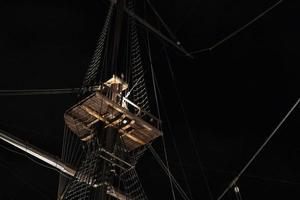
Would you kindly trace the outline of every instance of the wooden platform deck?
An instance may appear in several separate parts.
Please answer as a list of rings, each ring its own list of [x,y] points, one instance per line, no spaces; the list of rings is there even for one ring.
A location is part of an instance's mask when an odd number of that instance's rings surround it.
[[[135,149],[150,142],[156,138],[162,135],[161,131],[156,128],[151,122],[147,122],[134,114],[130,112],[130,111],[111,100],[104,94],[100,92],[95,92],[75,105],[71,108],[65,112],[64,118],[67,125],[81,140],[86,141],[90,140],[93,136],[95,128],[95,124],[99,122],[99,121],[103,122],[108,126],[113,126],[119,130],[120,136],[123,140],[128,152]],[[150,120],[153,122],[153,119]]]

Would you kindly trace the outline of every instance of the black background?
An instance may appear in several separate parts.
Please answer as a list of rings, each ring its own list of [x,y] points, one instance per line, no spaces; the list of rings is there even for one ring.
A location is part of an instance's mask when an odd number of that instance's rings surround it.
[[[168,46],[171,65],[176,81],[173,80],[163,52],[163,46],[155,37],[151,37],[154,66],[165,106],[163,119],[166,130],[165,135],[171,170],[188,194],[190,189],[193,199],[210,199],[203,175],[203,170],[214,199],[221,193],[233,178],[238,173],[299,97],[299,11],[299,3],[295,1],[284,1],[278,7],[228,41],[211,51],[198,54],[191,60]],[[72,1],[12,2],[0,4],[0,89],[70,88],[80,86],[88,63],[92,55],[107,9],[107,3],[91,0]],[[153,1],[153,3],[162,17],[189,51],[207,48],[248,22],[276,2],[274,1],[256,1],[175,0]],[[238,182],[243,199],[290,199],[299,193],[300,182],[299,111],[298,107]],[[25,140],[55,155],[60,155],[63,127],[63,112],[78,100],[75,95],[47,95],[49,96],[11,97],[0,97],[0,127]],[[58,185],[58,173],[41,166],[24,157],[0,148],[0,199],[55,199]],[[144,188],[150,199],[172,199],[168,180],[148,151],[137,166]],[[223,199],[234,199],[233,191],[231,191]],[[167,112],[172,131],[167,128],[167,119],[165,114]],[[161,141],[156,141],[154,146],[161,150]],[[180,162],[185,172],[187,181],[184,181]],[[181,163],[177,157],[176,149],[180,152]],[[186,124],[184,114],[189,124],[189,129]],[[173,140],[178,144],[175,150]],[[199,164],[199,158],[202,164],[202,171]],[[182,112],[180,100],[184,108]],[[13,148],[1,142],[6,147]],[[196,149],[192,144],[193,139]]]

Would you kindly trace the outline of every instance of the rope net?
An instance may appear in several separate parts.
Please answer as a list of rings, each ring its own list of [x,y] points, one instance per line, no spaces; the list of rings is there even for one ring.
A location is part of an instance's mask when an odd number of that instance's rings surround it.
[[[123,182],[126,193],[127,193],[131,200],[148,200],[148,199],[144,191],[139,179],[136,171],[135,168],[133,168],[124,172],[121,176],[121,178]]]
[[[131,17],[129,17],[128,22],[129,20],[130,37],[130,63],[131,67],[132,85],[133,101],[140,107],[144,110],[150,113],[150,109],[147,91],[144,75],[144,67],[142,62],[141,49],[140,43],[138,38],[138,34],[135,20]],[[134,12],[134,0],[133,2],[132,0],[128,2],[128,9],[132,12]]]
[[[75,133],[74,126],[71,130],[65,125],[62,152],[62,160],[67,164],[76,168],[76,172],[75,176],[68,179],[64,177],[60,176],[59,199],[68,200],[90,200],[94,199],[101,200],[109,199],[148,200],[135,169],[135,164],[147,148],[141,147],[133,152],[129,153],[127,149],[122,144],[122,139],[120,138],[112,150],[108,150],[108,154],[103,153],[102,149],[106,147],[103,144],[103,134],[101,130],[105,125],[99,125],[98,121],[87,128],[86,132],[95,131],[90,133],[94,138],[88,142],[81,141]],[[128,95],[132,92],[132,95],[128,98],[134,102],[144,112],[136,112],[141,118],[146,117],[145,112],[150,113],[150,105],[146,85],[143,61],[140,42],[138,36],[138,32],[135,20],[130,15],[127,20],[127,34],[121,34],[121,37],[127,37],[126,44],[123,49],[124,52],[118,56],[125,56],[126,58],[118,64],[126,74],[125,80],[129,83],[131,90]],[[88,87],[100,82],[103,77],[113,76],[105,73],[114,71],[107,68],[112,67],[107,60],[107,58],[117,59],[118,55],[105,55],[111,52],[107,49],[111,44],[109,33],[113,30],[111,26],[113,18],[116,18],[116,8],[115,4],[111,3],[93,56],[85,75],[83,82],[83,88]],[[78,122],[90,122],[85,124],[91,124],[92,119],[90,115],[83,115],[80,117],[76,115],[76,120],[72,123],[76,125],[77,132],[83,127],[77,127]],[[130,11],[134,12],[134,0],[128,0],[127,7]],[[122,191],[120,198],[112,195],[109,191]],[[131,111],[135,114],[135,109]],[[130,165],[129,169],[126,165]],[[124,162],[119,160],[118,159],[124,160]]]
[[[109,31],[111,26],[111,20],[113,13],[114,4],[112,3],[111,2],[109,9],[103,28],[97,43],[96,49],[93,56],[89,66],[86,72],[83,82],[83,87],[89,86],[93,84],[95,84],[98,73],[99,74],[101,62],[102,62],[103,55],[103,51],[107,37]]]
[[[97,176],[99,176],[97,170],[99,160],[97,158],[97,150],[95,145],[91,143],[87,145],[86,144],[85,156],[82,156],[83,158],[80,162],[78,170],[77,170],[75,175],[72,179],[68,181],[68,183],[65,188],[64,194],[62,199],[67,200],[87,200],[94,199],[95,193],[93,186],[95,182]]]

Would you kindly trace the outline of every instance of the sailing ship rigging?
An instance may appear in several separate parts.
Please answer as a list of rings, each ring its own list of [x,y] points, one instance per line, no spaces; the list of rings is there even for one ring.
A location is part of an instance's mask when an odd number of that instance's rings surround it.
[[[4,141],[31,155],[45,162],[61,172],[58,194],[58,199],[64,200],[83,199],[97,199],[146,200],[147,197],[139,180],[135,167],[139,159],[147,149],[151,149],[166,171],[166,175],[170,176],[171,185],[175,184],[184,198],[188,198],[155,151],[151,145],[152,141],[163,135],[160,119],[151,114],[151,110],[145,78],[145,60],[142,56],[142,51],[137,29],[136,20],[166,41],[181,51],[186,52],[179,42],[175,43],[169,39],[135,14],[134,9],[134,1],[119,0],[110,2],[108,12],[92,58],[85,75],[81,88],[51,90],[55,93],[68,93],[77,92],[81,100],[64,113],[65,127],[61,159],[56,158],[33,146],[28,144],[4,131],[0,133],[0,138]],[[157,96],[155,81],[153,81],[153,85],[156,102]],[[22,92],[26,94],[40,94],[37,91]],[[151,62],[152,81],[155,79]],[[125,23],[128,29],[122,30]],[[147,40],[149,45],[149,37],[147,31]],[[50,91],[42,91],[51,95]],[[125,11],[129,17],[124,17]],[[8,92],[9,96],[14,92]]]
[[[28,98],[32,102],[38,101],[35,97],[44,98],[33,106],[25,99],[22,103],[30,110],[43,110],[39,104],[44,100],[51,104],[56,104],[61,111],[61,117],[65,123],[63,134],[57,135],[57,129],[53,129],[52,145],[60,146],[63,152],[53,151],[55,156],[44,150],[49,149],[28,137],[24,140],[14,136],[23,125],[18,124],[13,128],[8,128],[9,131],[0,131],[0,139],[14,146],[22,151],[13,149],[9,146],[3,145],[8,150],[25,155],[39,164],[59,172],[59,183],[57,195],[57,199],[147,199],[153,195],[142,185],[150,186],[155,191],[156,184],[162,186],[154,196],[166,199],[196,199],[203,195],[214,200],[224,187],[225,191],[218,199],[225,198],[228,193],[237,199],[242,199],[246,184],[239,179],[253,160],[247,164],[240,174],[230,171],[212,171],[212,166],[203,166],[201,162],[201,156],[213,163],[212,158],[203,155],[200,150],[198,133],[191,134],[192,130],[188,125],[184,130],[179,124],[187,121],[186,113],[177,113],[174,108],[183,107],[182,103],[176,106],[171,98],[167,104],[172,104],[173,118],[176,122],[174,127],[163,128],[162,121],[169,121],[168,117],[162,117],[161,110],[165,109],[161,102],[161,88],[170,95],[169,85],[158,86],[160,75],[159,71],[164,71],[166,67],[152,68],[156,58],[152,58],[151,51],[152,44],[149,38],[155,37],[162,41],[161,51],[156,53],[162,53],[166,56],[165,66],[171,62],[165,50],[165,45],[175,50],[177,54],[192,58],[195,53],[210,51],[241,31],[245,26],[209,48],[189,53],[178,40],[162,19],[148,0],[139,9],[135,8],[135,3],[142,3],[137,1],[129,0],[119,0],[115,1],[105,1],[105,16],[100,34],[96,43],[96,49],[91,58],[84,60],[86,72],[82,71],[70,80],[75,82],[74,87],[61,89],[60,83],[56,85],[56,89],[2,90],[0,95],[20,98]],[[180,137],[181,142],[186,143],[188,139],[191,145],[186,145],[194,151],[189,151],[189,156],[182,159],[189,162],[183,162],[178,158],[178,163],[172,163],[176,173],[172,174],[169,168],[168,156],[179,155],[174,141],[172,154],[167,155],[164,138],[166,129],[171,132],[175,128],[179,132],[185,132]],[[205,90],[203,84],[215,85],[203,75],[191,73],[180,83],[186,96],[198,97],[195,93]],[[155,177],[153,183],[145,183],[143,179],[147,173],[152,174],[153,165],[149,165],[149,157],[151,153],[165,174],[165,184],[159,182],[161,177]],[[200,114],[204,109],[212,110],[204,107],[190,99],[187,104],[192,108],[193,122],[205,124],[211,116],[206,114]],[[59,106],[57,101],[50,102],[51,96],[58,96],[62,94],[75,94],[76,98],[68,99],[67,107]],[[152,21],[141,14],[145,4],[158,19],[163,31],[153,25]],[[225,180],[209,181],[219,173],[225,178],[230,172],[233,178],[232,182]],[[223,161],[230,160],[228,154],[220,152],[224,144],[218,143],[213,147],[224,155]],[[224,119],[211,126],[229,127],[229,120]],[[183,168],[188,168],[198,175],[196,182],[194,176],[186,173]],[[224,78],[218,76],[219,82],[225,83],[223,90],[227,91],[228,84]],[[177,71],[183,72],[187,70],[183,62],[179,62],[178,66],[185,68]],[[282,2],[278,1],[271,8],[266,10],[261,17]],[[297,185],[297,181],[280,180],[276,182],[286,182]],[[222,69],[223,73],[235,80],[234,76]],[[280,123],[269,139],[276,133],[282,123]],[[287,116],[297,107],[298,100]],[[215,104],[206,102],[202,96],[200,102],[205,102],[209,105]],[[230,111],[219,106],[219,111]],[[210,86],[211,91],[216,90],[217,86]],[[9,102],[7,109],[11,109],[13,103]],[[205,141],[200,144],[209,148]],[[82,84],[78,83],[84,73]],[[205,115],[206,120],[202,117],[198,120],[199,115]],[[160,150],[161,156],[156,151],[156,146]],[[52,124],[48,119],[51,125],[47,126],[50,132]],[[259,18],[254,18],[247,26]],[[169,65],[173,81],[174,75]],[[211,140],[210,136],[201,139]],[[201,193],[198,187],[200,181],[201,185]],[[7,196],[2,197],[0,191],[0,198],[7,199]],[[77,69],[72,68],[70,75]],[[210,96],[214,92],[205,92]],[[184,120],[175,119],[183,116]],[[194,180],[191,187],[189,180]],[[179,183],[175,178],[181,177]],[[235,157],[235,165],[239,164]],[[210,173],[210,177],[206,177],[206,173]],[[238,121],[242,126],[245,122]],[[142,164],[144,168],[137,169]],[[49,199],[39,192],[42,197]],[[162,191],[169,195],[162,195]],[[24,115],[20,112],[19,118]],[[37,127],[40,121],[36,120]],[[200,90],[195,90],[194,85]],[[6,125],[1,125],[4,130]]]

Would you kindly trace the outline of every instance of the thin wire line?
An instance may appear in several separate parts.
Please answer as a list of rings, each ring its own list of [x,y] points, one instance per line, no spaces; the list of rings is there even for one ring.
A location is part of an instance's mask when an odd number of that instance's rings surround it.
[[[128,9],[129,8],[124,8],[125,12],[129,15],[131,16],[137,21],[141,24],[148,29],[157,36],[158,36],[161,41],[164,42],[165,42],[171,46],[172,46],[179,50],[179,51],[183,53],[188,57],[193,58],[193,56],[188,52],[184,49],[182,45],[179,45],[164,35],[159,31],[153,27],[147,22],[145,21],[140,17],[133,12]]]
[[[29,159],[39,165],[52,170],[56,171],[60,174],[67,178],[69,178],[68,176],[63,173],[59,170],[53,167],[45,165],[46,164],[41,163],[38,161],[34,159],[26,154],[16,151],[4,146],[5,145],[0,144],[0,148],[1,147],[13,153],[27,157]]]
[[[76,140],[75,143],[76,141],[76,149],[74,151],[75,153],[71,161],[72,164],[76,163],[76,159],[77,161],[80,157],[79,154],[80,156],[81,149],[82,147],[80,143]]]
[[[205,184],[211,200],[213,200],[214,199],[209,185],[208,179],[204,171],[202,162],[201,161],[199,152],[198,152],[196,143],[192,133],[191,127],[186,114],[181,98],[179,91],[176,84],[175,75],[173,71],[171,66],[171,62],[166,49],[165,47],[163,48],[166,56],[169,69],[171,73],[171,76],[173,83],[175,91],[183,116],[185,124],[187,128],[188,135],[193,147],[196,157],[197,162],[200,168],[202,175]]]
[[[70,161],[70,144],[71,138],[73,135],[71,134],[69,129],[67,125],[66,124],[65,122],[64,133],[66,137],[64,138],[65,142],[65,147],[64,145],[65,153],[65,157],[64,159],[66,160],[63,160],[69,164],[71,164]]]
[[[41,190],[42,189],[23,179],[25,178],[23,176],[22,178],[18,170],[14,169],[13,168],[9,163],[4,160],[3,159],[0,163],[0,166],[4,167],[15,177],[20,180],[23,184],[28,186],[32,191],[40,193],[43,198],[43,199],[47,199],[48,200],[53,198],[49,198],[51,197],[43,191]]]
[[[173,41],[174,39],[179,46],[180,44],[180,43],[175,35],[164,21],[157,11],[153,5],[150,1],[151,0],[146,0],[152,10],[157,17],[160,21],[169,34],[173,39]]]
[[[77,88],[72,88],[54,89],[37,89],[11,90],[0,90],[0,96],[17,96],[42,95],[61,94],[71,94],[75,93],[75,94],[79,93],[84,90],[89,90],[93,91],[97,90],[97,87],[95,86],[91,87]]]
[[[67,136],[66,133],[67,135],[66,130],[67,126],[68,125],[64,124],[63,138],[62,147],[62,156],[61,156],[63,161],[66,162],[66,147],[67,143],[66,145],[67,140]]]
[[[75,134],[74,134],[70,136],[70,140],[69,149],[70,147],[69,151],[70,149],[69,156],[69,162],[71,163],[74,158],[74,154],[76,145],[75,143],[76,141]],[[72,134],[70,131],[69,134]]]
[[[261,181],[277,183],[282,184],[299,185],[300,185],[300,182],[294,182],[289,180],[274,178],[270,177],[266,177],[248,173],[248,174],[243,176],[243,177],[251,179],[255,179]],[[207,171],[209,171],[220,174],[227,174],[234,175],[238,174],[238,172],[230,171],[221,169],[207,168],[205,166],[204,170]],[[187,166],[193,168],[194,166],[192,165]]]
[[[171,173],[162,160],[159,156],[157,152],[155,150],[151,145],[150,143],[148,146],[152,154],[155,159],[160,165],[161,167],[165,172],[168,176],[170,176],[179,193],[181,194],[182,198],[187,199],[185,200],[190,200],[190,199],[179,184],[175,178]]]
[[[160,121],[161,119],[161,114],[159,106],[158,96],[157,91],[157,86],[155,80],[155,73],[153,68],[153,64],[152,60],[150,42],[149,33],[147,30],[146,32],[147,48],[149,60],[151,70],[152,82],[155,99],[156,103],[156,107],[159,119]],[[166,162],[167,167],[170,172],[170,168],[168,158],[165,141],[164,136],[165,135],[162,135],[162,139],[164,155]],[[172,193],[172,196],[174,200],[176,199],[174,188],[171,177],[168,174],[169,178],[169,181]],[[147,0],[150,6],[151,3]],[[152,9],[154,9],[153,7]]]
[[[281,3],[284,1],[282,0],[280,0],[278,1],[270,7],[264,11],[252,20],[235,31],[227,36],[210,47],[198,50],[189,53],[193,55],[201,53],[206,51],[210,51],[214,49],[222,44],[233,37],[246,28],[251,25],[255,22],[261,18],[266,14],[272,10]]]
[[[172,134],[174,136],[170,137],[172,138],[172,142],[177,156],[178,157],[179,165],[181,169],[181,171],[183,175],[184,181],[188,190],[188,192],[191,197],[191,199],[193,199],[190,184],[188,183],[188,179],[182,163],[182,159],[178,150],[177,144],[176,141],[175,136],[176,135]],[[166,113],[166,107],[164,101],[163,101],[161,93],[159,87],[158,87],[158,91],[160,98],[160,99],[162,103],[162,107],[165,113]],[[169,117],[166,115],[165,114],[168,130],[172,133],[173,131],[171,127],[171,125]],[[158,85],[157,80],[156,78],[156,84]]]
[[[237,175],[229,185],[224,191],[218,198],[217,200],[221,200],[225,194],[229,191],[230,188],[234,186],[239,179],[247,169],[252,163],[259,154],[268,143],[278,130],[290,115],[294,110],[296,108],[300,101],[300,98],[298,98],[298,99],[296,102],[284,117],[272,132],[265,141],[255,153],[248,162],[238,175]]]

